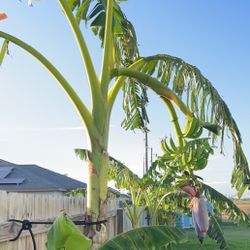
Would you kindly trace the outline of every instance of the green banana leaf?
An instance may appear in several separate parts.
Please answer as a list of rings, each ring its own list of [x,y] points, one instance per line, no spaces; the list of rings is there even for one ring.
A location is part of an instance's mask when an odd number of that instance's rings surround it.
[[[84,236],[76,226],[67,216],[65,212],[62,212],[54,222],[51,228],[49,229],[47,237],[47,241],[46,246],[47,246],[47,250],[57,250],[61,249],[74,250],[87,250],[91,247],[92,241]]]
[[[187,239],[184,231],[180,229],[172,227],[164,226],[150,226],[146,227],[143,227],[131,230],[125,233],[123,233],[105,243],[104,245],[99,248],[99,250],[125,250],[132,249],[143,250],[158,249],[171,243],[184,243]]]
[[[228,249],[228,245],[224,237],[224,234],[215,216],[214,216],[210,214],[209,216],[210,216],[209,228],[207,233],[210,238],[216,240],[217,244],[219,245],[220,249]]]
[[[82,149],[78,148],[74,150],[77,157],[79,157],[81,160],[86,161],[90,160],[91,158],[91,152],[87,149]]]
[[[241,210],[235,205],[233,201],[229,199],[225,196],[210,186],[204,183],[202,183],[202,190],[204,194],[209,201],[213,206],[214,210],[215,213],[219,213],[224,212],[230,216],[230,219],[237,220],[247,221],[250,222],[250,218],[249,217],[245,212]]]

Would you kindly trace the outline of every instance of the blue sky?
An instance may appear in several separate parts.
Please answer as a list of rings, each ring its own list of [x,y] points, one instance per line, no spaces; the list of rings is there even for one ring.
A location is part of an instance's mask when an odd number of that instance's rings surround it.
[[[250,67],[250,30],[249,1],[217,0],[204,1],[196,0],[177,0],[173,1],[159,0],[155,1],[129,0],[121,5],[127,16],[135,26],[142,56],[164,53],[180,57],[186,61],[198,67],[209,80],[213,83],[228,105],[240,129],[243,139],[243,147],[249,160],[250,134],[248,127],[250,99],[249,94],[248,74]],[[19,48],[10,45],[10,55],[5,60],[0,69],[0,115],[0,158],[17,163],[34,163],[61,173],[66,173],[75,178],[86,181],[86,165],[74,156],[73,148],[86,147],[86,140],[83,128],[77,115],[70,102],[55,81],[41,65]],[[0,29],[21,38],[43,53],[63,72],[84,100],[89,104],[89,98],[86,78],[80,56],[69,27],[61,11],[57,1],[34,1],[34,7],[30,9],[25,2],[1,0],[0,12],[6,12],[9,18],[4,21],[0,22]],[[143,135],[139,132],[130,132],[124,131],[119,127],[123,117],[121,106],[121,98],[116,103],[112,118],[109,150],[110,154],[124,162],[138,173],[142,173],[143,151]],[[207,170],[200,172],[206,181],[226,194],[234,194],[230,188],[229,181],[232,168],[232,146],[229,139],[226,143],[225,157],[216,154],[212,157]],[[171,133],[171,126],[167,115],[162,114],[163,106],[156,96],[150,93],[150,100],[149,111],[151,120],[150,127],[149,141],[155,153],[160,153],[159,143],[160,139]],[[101,57],[100,44],[89,30],[85,30],[84,34],[88,43],[96,68],[100,68]]]

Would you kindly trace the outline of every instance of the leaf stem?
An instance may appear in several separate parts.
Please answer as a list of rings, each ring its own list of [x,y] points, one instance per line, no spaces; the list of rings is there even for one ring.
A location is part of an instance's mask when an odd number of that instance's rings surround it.
[[[92,61],[85,41],[81,31],[73,14],[67,2],[67,0],[59,0],[61,6],[71,27],[74,34],[79,47],[82,58],[83,59],[89,81],[92,97],[92,102],[94,102],[96,98],[95,96],[99,94],[100,95],[99,85],[99,81]]]
[[[167,87],[165,86],[160,82],[156,79],[142,72],[128,68],[128,69],[124,68],[120,68],[118,69],[114,69],[112,73],[113,76],[125,76],[134,78],[138,80],[143,84],[150,88],[151,89],[160,96],[170,100],[188,117],[193,117],[193,114],[177,95]]]
[[[111,58],[113,50],[112,45],[113,36],[112,31],[113,8],[113,0],[107,0],[107,6],[106,15],[105,28],[104,43],[103,62],[101,76],[101,81],[102,91],[105,96],[107,95],[109,82],[110,78],[110,71],[112,66],[113,68],[113,65],[111,65]]]

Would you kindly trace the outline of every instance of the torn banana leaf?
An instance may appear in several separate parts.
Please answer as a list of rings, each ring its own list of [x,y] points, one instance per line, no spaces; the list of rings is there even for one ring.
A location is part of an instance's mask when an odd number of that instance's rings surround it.
[[[237,207],[232,200],[229,199],[225,196],[213,188],[206,184],[202,183],[202,190],[204,194],[209,201],[212,205],[214,210],[213,212],[218,213],[225,212],[228,216],[229,214],[230,219],[237,220],[247,221],[250,222],[249,216],[244,212]]]
[[[67,216],[65,212],[62,212],[54,222],[52,226],[49,230],[47,236],[47,240],[46,247],[47,245],[47,250],[56,250],[61,249],[74,250],[78,249],[79,250],[87,250],[91,247],[92,241],[84,236],[77,227]]]

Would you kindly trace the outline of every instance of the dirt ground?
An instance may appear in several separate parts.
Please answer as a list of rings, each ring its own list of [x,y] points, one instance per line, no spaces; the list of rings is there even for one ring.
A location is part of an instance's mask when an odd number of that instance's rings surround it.
[[[245,203],[239,203],[241,202],[237,203],[239,202],[236,203],[239,208],[245,212],[245,213],[250,215],[250,202],[249,204]]]
[[[250,215],[250,200],[234,200],[234,203],[243,211],[247,214]],[[221,219],[224,221],[226,221],[230,220],[229,216],[226,214],[222,213],[221,215]]]

